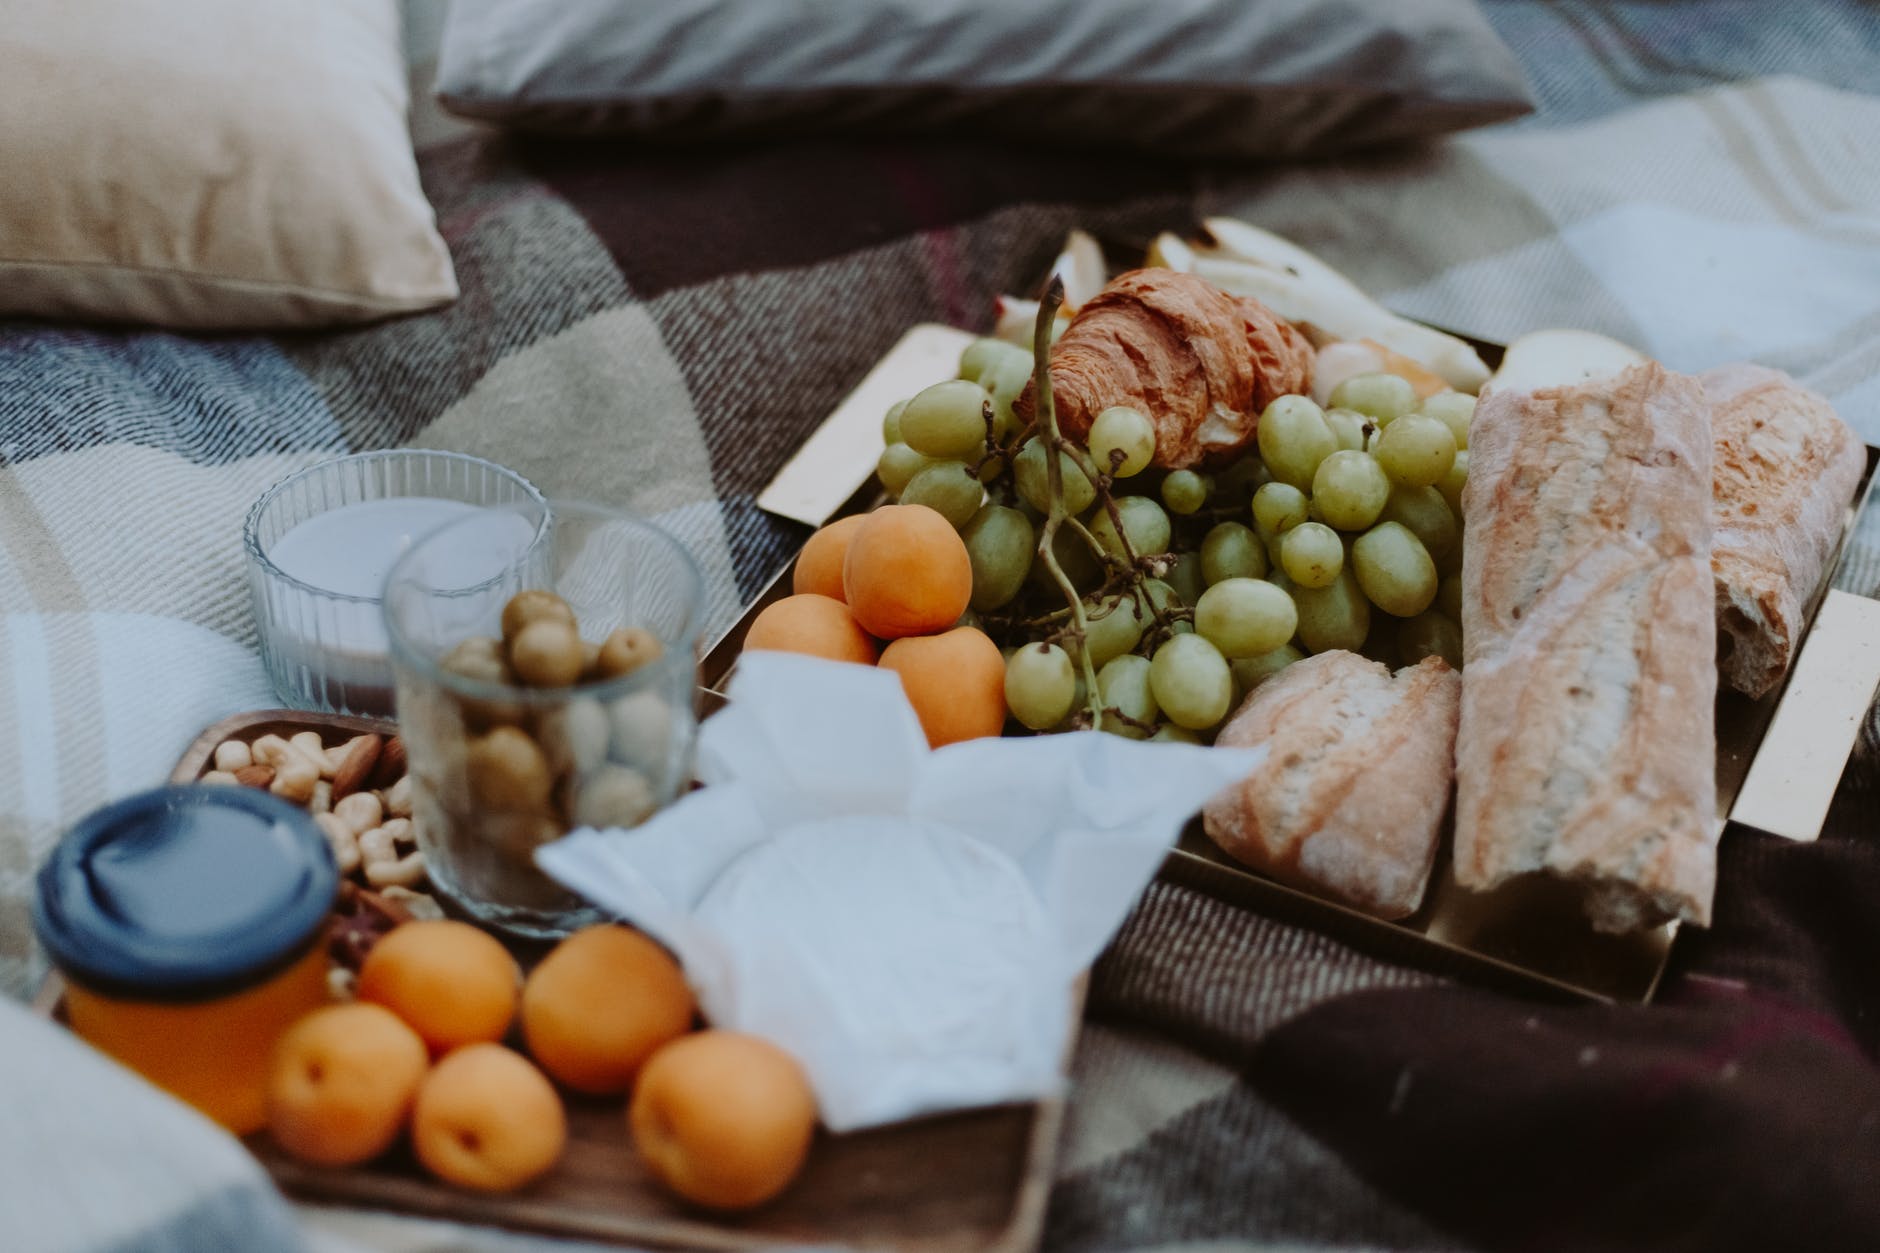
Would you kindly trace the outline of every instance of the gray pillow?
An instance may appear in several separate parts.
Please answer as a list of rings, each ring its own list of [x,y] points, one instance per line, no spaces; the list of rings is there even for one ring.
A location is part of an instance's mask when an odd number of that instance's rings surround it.
[[[1531,108],[1519,65],[1471,0],[454,0],[439,57],[438,97],[453,112],[526,129],[619,134],[682,142],[837,132],[865,134],[963,132],[1187,156],[1266,157],[1322,153],[1504,120]]]

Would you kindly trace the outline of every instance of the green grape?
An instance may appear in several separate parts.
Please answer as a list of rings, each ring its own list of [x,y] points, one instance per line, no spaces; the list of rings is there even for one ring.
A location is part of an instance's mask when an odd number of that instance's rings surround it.
[[[1469,449],[1458,449],[1450,468],[1436,486],[1456,517],[1462,517],[1462,492],[1467,480],[1470,456]]]
[[[1163,580],[1173,589],[1183,606],[1193,606],[1198,600],[1206,586],[1201,559],[1198,553],[1182,552],[1177,555],[1172,566],[1164,575]]]
[[[1193,471],[1183,469],[1173,471],[1164,478],[1161,489],[1161,496],[1169,511],[1175,514],[1185,516],[1192,515],[1204,506],[1212,486],[1206,477]]]
[[[1424,399],[1420,408],[1421,413],[1439,419],[1450,429],[1458,450],[1466,450],[1469,446],[1469,427],[1476,405],[1476,397],[1456,391],[1443,391]]]
[[[935,461],[914,475],[900,495],[901,504],[923,505],[941,514],[956,529],[964,527],[974,516],[984,499],[983,487],[963,461]]]
[[[1231,578],[1241,577],[1258,579],[1267,573],[1268,563],[1266,551],[1254,531],[1243,524],[1235,522],[1222,522],[1209,529],[1199,550],[1203,577],[1210,586]]]
[[[1148,466],[1154,454],[1156,445],[1154,427],[1141,412],[1126,406],[1112,406],[1101,411],[1094,420],[1088,434],[1087,446],[1098,469],[1118,479],[1132,477]]]
[[[1234,688],[1227,662],[1216,647],[1198,634],[1183,634],[1172,637],[1157,650],[1151,662],[1151,690],[1159,706],[1172,722],[1191,730],[1205,730],[1216,725],[1229,710]]]
[[[1312,589],[1327,587],[1336,578],[1344,565],[1345,553],[1343,543],[1336,532],[1321,523],[1307,522],[1285,533],[1281,538],[1282,568],[1298,587]]]
[[[1204,592],[1195,607],[1194,622],[1196,632],[1214,644],[1224,656],[1231,659],[1262,655],[1287,643],[1297,630],[1297,610],[1289,594],[1261,579],[1238,577],[1219,581]]]
[[[1031,355],[1021,349],[1021,356],[1003,359],[990,365],[979,381],[990,396],[993,410],[995,439],[1001,443],[1008,442],[1021,425],[1012,407],[1031,381],[1033,372]]]
[[[1361,655],[1392,670],[1398,669],[1401,664],[1397,640],[1399,621],[1387,615],[1380,614],[1373,616],[1371,630],[1359,651]]]
[[[1150,742],[1179,743],[1193,745],[1200,745],[1205,742],[1200,735],[1195,732],[1169,722],[1160,724],[1150,738]]]
[[[1453,437],[1448,427],[1438,419],[1420,414],[1408,414],[1386,427],[1378,442],[1375,457],[1392,481],[1405,486],[1431,486],[1441,481],[1451,466],[1457,451]]]
[[[900,419],[909,402],[903,399],[890,407],[884,416],[883,425],[883,437],[885,446],[901,442]]]
[[[1339,384],[1329,397],[1331,406],[1350,409],[1375,419],[1386,426],[1399,417],[1414,411],[1418,403],[1414,388],[1407,380],[1390,373],[1368,373],[1354,376]]]
[[[1086,616],[1085,641],[1092,665],[1099,670],[1114,658],[1133,650],[1139,642],[1149,619],[1147,613],[1138,605],[1133,596],[1125,598],[1115,593],[1095,600],[1084,599],[1084,612]]]
[[[1134,721],[1152,725],[1160,712],[1150,683],[1151,663],[1147,658],[1129,653],[1111,659],[1097,673],[1097,683],[1100,701],[1107,708],[1099,723],[1099,729],[1133,739],[1146,739],[1149,732],[1129,724],[1108,711],[1113,708]]]
[[[976,383],[955,379],[936,384],[925,389],[908,401],[898,418],[903,441],[918,452],[933,458],[976,458],[984,449],[987,433],[984,410],[989,398],[985,390]]]
[[[924,469],[936,463],[903,443],[893,443],[885,448],[877,462],[877,476],[890,496],[898,498],[906,488],[914,476]]]
[[[1146,579],[1142,584],[1138,600],[1145,612],[1145,631],[1158,612],[1165,618],[1183,607],[1182,603],[1172,587],[1162,580]]]
[[[1306,396],[1287,395],[1275,399],[1260,416],[1257,431],[1257,445],[1262,459],[1275,480],[1289,484],[1303,492],[1309,489],[1320,462],[1339,448],[1337,439],[1319,407]]]
[[[1106,551],[1118,557],[1125,556],[1122,539],[1127,538],[1131,551],[1138,557],[1168,552],[1171,536],[1170,520],[1160,505],[1146,496],[1122,496],[1113,502],[1122,521],[1121,537],[1108,510],[1099,508],[1089,529]]]
[[[1053,537],[1052,551],[1060,568],[1076,590],[1082,591],[1094,586],[1102,576],[1101,564],[1083,539],[1067,528],[1060,527]],[[1035,586],[1048,593],[1055,602],[1062,592],[1042,560],[1035,556],[1028,576]]]
[[[1435,608],[1452,621],[1460,622],[1462,617],[1462,577],[1458,574],[1444,577],[1440,580]]]
[[[957,377],[983,384],[987,375],[998,373],[1002,370],[1020,371],[1029,376],[1033,367],[1033,355],[1021,346],[994,338],[987,337],[973,340],[961,354]]]
[[[972,568],[971,607],[976,610],[992,610],[1008,604],[1021,590],[1033,559],[1036,538],[1030,521],[1018,509],[990,504],[979,509],[961,531]]]
[[[1271,478],[1257,455],[1242,456],[1215,475],[1214,495],[1217,503],[1237,505],[1251,498],[1252,493]]]
[[[1329,455],[1320,465],[1312,483],[1312,503],[1318,507],[1322,519],[1327,525],[1342,530],[1364,530],[1375,522],[1390,496],[1391,483],[1373,455],[1360,451],[1342,450]]]
[[[1430,487],[1399,487],[1393,489],[1379,520],[1399,522],[1415,535],[1433,559],[1442,560],[1461,544],[1461,527],[1437,488]]]
[[[1234,659],[1230,663],[1230,669],[1237,686],[1245,693],[1252,693],[1264,682],[1294,662],[1303,659],[1304,653],[1290,642],[1272,650],[1255,656]]]
[[[984,624],[978,613],[970,607],[959,616],[955,623],[955,627],[970,627],[977,630],[984,631]]]
[[[1036,437],[1027,440],[1016,455],[1013,469],[1015,486],[1019,495],[1041,513],[1048,514],[1050,505],[1047,465],[1044,446]],[[1060,451],[1058,455],[1062,479],[1062,490],[1065,510],[1072,515],[1082,514],[1095,501],[1095,488],[1070,454]]]
[[[1439,656],[1454,669],[1462,669],[1462,633],[1455,621],[1432,609],[1407,619],[1400,624],[1397,636],[1398,647],[1403,664],[1412,665],[1431,655]]]
[[[1351,564],[1360,587],[1373,604],[1393,616],[1410,617],[1423,612],[1434,602],[1438,584],[1436,567],[1428,552],[1412,531],[1399,522],[1384,522],[1359,537],[1353,547]]]
[[[1052,644],[1027,644],[1015,652],[1007,662],[1004,679],[1004,691],[1007,708],[1016,719],[1031,730],[1040,731],[1053,727],[1068,715],[1075,699],[1077,682],[1071,659],[1064,649]]]
[[[1338,649],[1356,651],[1362,647],[1370,628],[1370,606],[1348,564],[1333,583],[1322,589],[1296,589],[1293,593],[1299,616],[1299,640],[1308,652],[1317,653]]]
[[[1371,418],[1348,409],[1333,408],[1325,412],[1326,423],[1332,430],[1340,450],[1355,451],[1367,451],[1375,442],[1378,429]]]
[[[1264,539],[1273,539],[1307,520],[1309,503],[1303,489],[1286,483],[1275,481],[1261,486],[1254,494],[1251,510],[1257,532]]]

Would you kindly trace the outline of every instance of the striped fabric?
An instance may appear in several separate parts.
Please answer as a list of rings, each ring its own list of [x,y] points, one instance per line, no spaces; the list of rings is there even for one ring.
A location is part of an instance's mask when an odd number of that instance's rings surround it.
[[[1497,31],[1520,53],[1542,106],[1533,118],[1425,145],[1325,163],[1225,170],[935,141],[705,152],[519,144],[422,115],[415,120],[426,187],[451,247],[464,294],[452,309],[336,335],[186,339],[161,333],[0,325],[0,990],[25,998],[43,974],[26,911],[31,871],[73,818],[120,794],[160,781],[184,743],[221,714],[272,703],[246,608],[238,530],[248,502],[282,474],[340,452],[413,444],[478,454],[515,467],[552,494],[614,501],[670,525],[703,561],[714,626],[725,622],[781,566],[804,533],[755,509],[753,498],[795,446],[911,322],[986,326],[992,295],[1033,286],[1066,231],[1090,228],[1124,261],[1158,232],[1218,211],[1241,216],[1300,240],[1405,314],[1491,339],[1553,325],[1585,326],[1626,340],[1690,371],[1744,357],[1783,367],[1827,395],[1870,442],[1880,442],[1880,11],[1859,0],[1771,6],[1765,0],[1484,0]],[[1733,832],[1724,844],[1716,926],[1686,934],[1659,1005],[1647,1011],[1540,1003],[1460,985],[1183,888],[1160,883],[1145,898],[1097,969],[1047,1239],[1060,1250],[1251,1241],[1268,1248],[1853,1248],[1880,1226],[1880,755],[1869,733],[1844,782],[1826,836],[1812,847]],[[206,1149],[200,1171],[137,1177],[122,1212],[146,1223],[144,1247],[271,1247],[268,1192]],[[315,1247],[551,1247],[545,1241],[304,1206],[298,1213]],[[99,1221],[14,1227],[13,1216],[48,1202],[0,1170],[0,1212],[8,1229],[46,1233],[43,1248],[139,1248],[139,1236]],[[0,1163],[24,1160],[21,1142],[60,1143],[57,1101],[13,1119],[19,1068],[0,1066]],[[20,1034],[21,1048],[47,1049],[38,1084],[89,1082],[78,1053]],[[1880,536],[1866,535],[1842,583],[1864,595],[1880,584]],[[248,1224],[240,1243],[215,1243],[216,1222]]]

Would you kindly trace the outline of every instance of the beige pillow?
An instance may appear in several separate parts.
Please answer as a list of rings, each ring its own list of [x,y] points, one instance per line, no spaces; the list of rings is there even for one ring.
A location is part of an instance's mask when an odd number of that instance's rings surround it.
[[[396,0],[175,0],[162,4],[113,0],[10,0],[0,25],[0,312],[4,315],[142,322],[189,329],[301,327],[357,322],[438,306],[458,294],[452,265],[419,182],[405,120],[408,99]]]

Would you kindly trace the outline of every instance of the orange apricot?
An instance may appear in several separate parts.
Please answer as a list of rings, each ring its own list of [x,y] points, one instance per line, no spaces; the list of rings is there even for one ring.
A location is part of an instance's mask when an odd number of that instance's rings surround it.
[[[850,540],[843,570],[846,600],[857,621],[874,636],[891,639],[934,633],[952,626],[966,610],[972,593],[972,567],[965,544],[950,523],[936,511],[920,505],[887,505],[870,512]]]
[[[642,1070],[628,1109],[628,1126],[635,1148],[653,1175],[678,1195],[698,1205],[727,1210],[749,1209],[782,1193],[800,1170],[812,1142],[817,1116],[814,1094],[799,1064],[788,1053],[758,1037],[722,1030],[707,1030],[678,1039],[656,1052]]]
[[[819,594],[807,593],[784,597],[763,609],[748,629],[744,649],[763,649],[802,653],[839,661],[874,664],[877,654],[876,645],[841,601]]]
[[[521,972],[514,958],[496,938],[470,924],[453,920],[423,920],[399,925],[374,944],[359,972],[357,999],[386,1006],[417,1031],[435,1057],[463,1044],[501,1040],[514,1018]]]
[[[843,582],[843,570],[849,543],[868,515],[859,514],[843,518],[821,527],[808,539],[798,556],[793,575],[793,591],[798,594],[812,593],[847,602]]]
[[[552,1077],[572,1090],[597,1095],[625,1092],[646,1059],[659,1047],[691,1030],[696,1003],[680,967],[661,946],[643,934],[623,926],[604,924],[581,929],[560,942],[529,975],[522,991],[521,1022],[530,1056]]]
[[[891,642],[882,653],[880,665],[897,673],[932,748],[967,739],[1001,734],[1005,718],[1004,659],[996,643],[974,627],[958,627],[939,635],[902,638]]]
[[[507,1192],[522,1187],[555,1166],[567,1140],[567,1113],[549,1080],[523,1056],[495,1043],[476,1043],[455,1050],[438,1062],[419,1088],[412,1117],[412,1145],[422,1165],[445,1182],[485,1192]]]
[[[321,1008],[299,1020],[277,1045],[267,1093],[268,1124],[275,1142],[297,1159],[322,1166],[344,1166],[368,1161],[386,1151],[401,1133],[430,1062],[426,1046],[418,1034],[391,1011],[373,1003],[354,1003]]]

